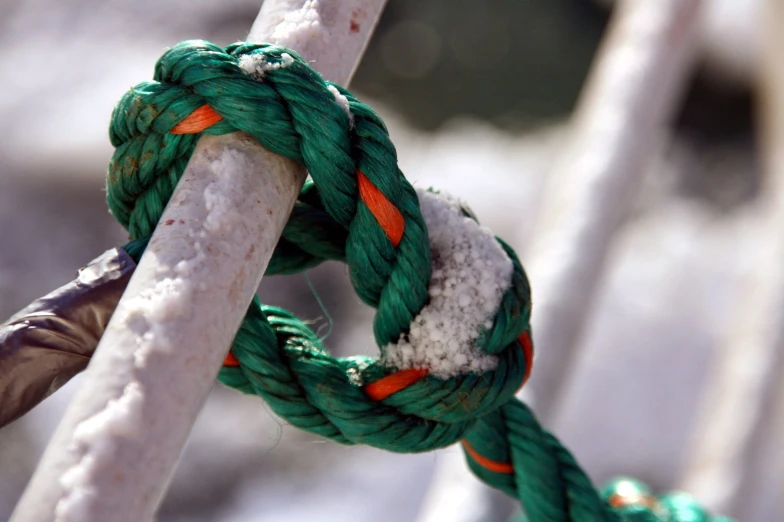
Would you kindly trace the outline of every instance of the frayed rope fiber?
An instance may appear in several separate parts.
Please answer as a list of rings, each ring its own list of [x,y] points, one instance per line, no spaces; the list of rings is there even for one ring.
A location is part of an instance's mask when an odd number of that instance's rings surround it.
[[[432,197],[417,193],[398,169],[395,149],[380,117],[346,90],[323,80],[296,52],[276,45],[241,43],[222,48],[204,41],[185,41],[173,47],[156,63],[154,80],[138,84],[121,99],[112,116],[110,138],[116,149],[107,173],[107,199],[111,212],[129,232],[132,240],[125,248],[138,261],[201,135],[244,131],[269,150],[305,165],[312,178],[303,188],[267,270],[268,275],[300,272],[329,259],[345,261],[358,297],[376,309],[374,336],[382,352],[380,357],[332,358],[312,331],[289,312],[253,300],[218,378],[223,384],[263,397],[276,413],[295,426],[344,444],[361,443],[396,452],[424,452],[461,441],[471,469],[481,480],[520,499],[529,521],[696,520],[682,501],[676,518],[665,500],[637,492],[631,497],[614,487],[600,495],[568,451],[539,425],[529,408],[513,397],[530,373],[533,356],[529,321],[531,308],[529,282],[513,250],[499,239],[489,238],[495,251],[484,262],[478,252],[485,244],[470,234],[487,234],[463,206],[452,204],[455,213],[444,218],[465,233],[459,253],[449,237],[430,237],[419,203]],[[479,297],[491,315],[476,317],[476,332],[463,332],[457,367],[445,351],[454,339],[421,339],[452,333],[447,319],[468,313]],[[440,268],[438,262],[448,249],[458,264]],[[508,264],[492,278],[482,265]],[[459,263],[471,255],[470,270],[461,271]],[[452,294],[465,302],[444,304]],[[478,282],[479,289],[464,288],[466,281]],[[395,357],[387,357],[386,348],[400,351]]]

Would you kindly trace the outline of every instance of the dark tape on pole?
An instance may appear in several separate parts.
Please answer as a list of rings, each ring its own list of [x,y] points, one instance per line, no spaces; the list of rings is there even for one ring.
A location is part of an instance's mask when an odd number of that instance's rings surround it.
[[[62,386],[71,378],[86,367],[127,285],[136,264],[123,249],[116,248],[106,252],[80,270],[75,280],[32,303],[0,326],[0,428],[20,417]]]

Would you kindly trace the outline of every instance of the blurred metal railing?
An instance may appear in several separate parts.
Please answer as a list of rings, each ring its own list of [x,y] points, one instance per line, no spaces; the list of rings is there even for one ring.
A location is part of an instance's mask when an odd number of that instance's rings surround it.
[[[712,376],[705,390],[701,414],[682,481],[682,486],[718,511],[733,513],[740,520],[751,520],[753,507],[743,502],[750,492],[765,486],[757,481],[765,465],[765,455],[781,453],[775,449],[765,453],[763,438],[767,431],[783,433],[784,411],[784,275],[784,61],[780,58],[784,45],[784,3],[779,0],[768,0],[763,18],[764,45],[759,77],[761,101],[759,110],[764,176],[758,213],[759,233],[754,244],[754,269],[745,280],[745,294],[737,304],[734,320],[727,325],[726,340],[720,351]],[[770,492],[782,489],[781,483]]]
[[[570,139],[560,156],[552,175],[531,247],[522,256],[534,291],[533,332],[537,354],[530,385],[533,396],[524,393],[545,425],[553,418],[573,369],[580,338],[591,316],[592,307],[616,233],[626,218],[646,172],[662,142],[668,138],[668,125],[688,78],[699,32],[701,0],[629,0],[618,4],[573,119]],[[449,452],[442,455],[419,522],[478,522],[493,513],[485,488],[466,474],[456,479],[453,470],[461,468],[459,453]]]

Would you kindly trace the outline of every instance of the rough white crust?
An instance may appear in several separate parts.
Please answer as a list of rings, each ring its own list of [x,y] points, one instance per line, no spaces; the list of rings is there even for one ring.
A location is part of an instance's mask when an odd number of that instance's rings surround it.
[[[281,61],[276,63],[266,61],[265,56],[261,53],[241,56],[239,60],[239,66],[242,71],[256,80],[261,81],[267,71],[285,68],[291,65],[294,61],[293,57],[289,54],[285,52],[281,54]]]
[[[504,293],[511,285],[512,262],[489,230],[461,214],[458,201],[446,195],[418,190],[422,212],[428,231],[433,257],[433,263],[429,291],[430,301],[413,320],[409,334],[402,336],[398,343],[385,346],[382,355],[382,364],[399,370],[415,368],[428,370],[431,375],[446,379],[457,375],[494,369],[497,364],[497,357],[479,352],[474,345],[481,331],[490,328]]]
[[[342,94],[339,91],[335,86],[329,84],[328,89],[333,95],[337,104],[342,108],[347,115],[349,119],[350,129],[353,129],[354,125],[354,119],[351,113],[348,99]]]

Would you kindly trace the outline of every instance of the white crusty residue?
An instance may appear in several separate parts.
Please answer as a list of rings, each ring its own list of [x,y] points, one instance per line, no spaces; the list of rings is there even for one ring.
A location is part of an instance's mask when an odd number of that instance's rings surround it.
[[[117,381],[123,383],[101,409],[77,424],[71,439],[71,450],[79,454],[78,460],[63,472],[59,479],[63,494],[55,506],[55,522],[78,522],[92,519],[91,510],[99,498],[98,482],[112,466],[122,439],[142,439],[145,422],[143,407],[150,394],[145,390],[145,379],[149,379],[150,356],[166,353],[176,344],[174,339],[178,334],[171,325],[187,323],[203,283],[193,284],[206,279],[205,271],[209,269],[201,241],[220,246],[239,243],[242,227],[238,226],[244,218],[232,203],[232,193],[241,190],[235,183],[239,173],[249,171],[253,168],[239,151],[228,148],[209,163],[209,170],[223,174],[204,188],[203,194],[206,216],[196,228],[188,230],[188,236],[194,239],[192,257],[178,261],[174,266],[159,266],[158,278],[151,287],[126,300],[115,313],[121,319],[126,329],[134,334],[137,345],[131,354],[120,352],[115,355],[118,362],[112,366],[118,372]]]
[[[322,22],[320,12],[319,0],[306,0],[302,6],[297,9],[293,9],[286,13],[281,23],[277,25],[267,40],[274,43],[283,43],[286,47],[295,49],[304,56],[310,55],[305,51],[315,45],[328,45],[327,32]]]
[[[345,95],[341,94],[339,90],[333,85],[329,85],[328,88],[333,95],[337,104],[342,108],[347,115],[349,119],[349,128],[352,129],[354,128],[354,120],[353,116],[350,111],[349,102]]]
[[[489,230],[461,213],[459,203],[454,199],[444,195],[418,190],[422,212],[428,231],[433,257],[432,271],[429,286],[429,302],[413,320],[409,333],[393,344],[383,347],[382,364],[399,370],[415,368],[427,369],[431,375],[445,379],[462,374],[491,370],[497,366],[497,357],[479,352],[475,344],[481,332],[490,328],[504,293],[510,287],[513,268],[511,260]]]
[[[239,60],[239,66],[241,70],[256,80],[261,81],[267,71],[279,69],[287,67],[294,63],[294,58],[288,53],[281,53],[281,61],[277,62],[272,62],[268,61],[263,53],[250,54],[241,56]]]
[[[76,522],[89,519],[90,506],[96,499],[97,493],[94,486],[94,479],[97,469],[112,459],[115,449],[114,438],[119,437],[138,437],[141,423],[141,409],[144,397],[142,387],[136,382],[132,381],[127,384],[118,398],[110,400],[104,409],[80,423],[75,428],[72,439],[76,449],[91,449],[83,455],[79,465],[68,468],[60,478],[61,487],[69,494],[62,497],[55,506],[55,521],[60,522]]]

